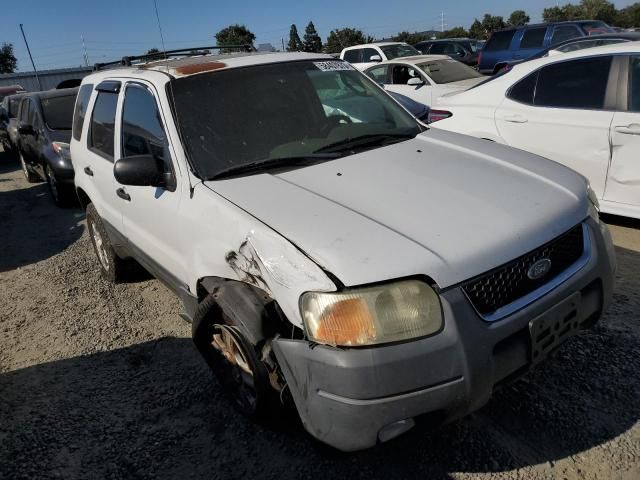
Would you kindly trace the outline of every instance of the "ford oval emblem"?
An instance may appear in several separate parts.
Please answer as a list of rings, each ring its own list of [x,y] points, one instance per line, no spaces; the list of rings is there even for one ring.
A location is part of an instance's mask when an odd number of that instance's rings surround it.
[[[542,258],[530,266],[527,272],[528,279],[536,280],[546,275],[550,271],[552,264],[551,260],[547,258]]]

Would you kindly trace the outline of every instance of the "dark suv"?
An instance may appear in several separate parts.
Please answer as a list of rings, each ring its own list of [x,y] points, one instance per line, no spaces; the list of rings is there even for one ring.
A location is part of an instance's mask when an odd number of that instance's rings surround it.
[[[2,145],[5,152],[13,154],[15,151],[15,145],[17,134],[17,119],[16,117],[20,100],[23,95],[21,93],[5,96],[0,104],[0,142]]]
[[[70,88],[27,94],[21,99],[17,116],[18,126],[17,149],[25,176],[29,182],[36,182],[42,179],[47,181],[54,201],[57,205],[63,205],[75,198],[73,184],[74,172],[71,162],[69,147],[72,125],[74,106],[78,88]]]
[[[498,72],[505,66],[528,58],[553,45],[573,38],[605,33],[614,33],[613,29],[604,22],[591,20],[574,21],[531,25],[503,30],[493,33],[484,48],[480,53],[478,63],[480,72],[491,74]]]
[[[469,66],[476,66],[478,62],[478,53],[481,49],[481,43],[477,40],[465,38],[457,38],[453,39],[443,39],[423,41],[414,45],[415,48],[424,54],[443,55],[447,55]]]

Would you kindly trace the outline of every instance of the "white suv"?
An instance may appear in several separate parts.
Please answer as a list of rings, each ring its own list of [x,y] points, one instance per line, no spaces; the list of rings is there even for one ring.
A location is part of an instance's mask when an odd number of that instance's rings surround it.
[[[485,405],[495,385],[516,377],[577,331],[596,323],[611,298],[615,258],[607,228],[600,222],[585,179],[562,166],[516,150],[453,133],[424,129],[376,84],[347,63],[324,55],[297,53],[189,57],[93,73],[83,79],[76,106],[71,147],[78,196],[86,209],[88,229],[104,276],[117,282],[127,259],[134,258],[178,294],[193,325],[194,342],[242,411],[256,417],[267,415],[274,403],[291,397],[306,429],[318,439],[343,450],[359,450],[393,438],[411,428],[418,415],[431,414],[447,422]]]
[[[376,42],[378,43],[363,44],[344,48],[340,54],[340,58],[350,63],[360,70],[364,70],[382,61],[393,60],[393,59],[421,55],[421,52],[410,45],[402,42]]]

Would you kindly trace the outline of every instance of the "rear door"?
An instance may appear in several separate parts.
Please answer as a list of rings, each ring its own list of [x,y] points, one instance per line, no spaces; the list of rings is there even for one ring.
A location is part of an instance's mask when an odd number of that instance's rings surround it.
[[[590,58],[556,62],[530,74],[510,88],[504,101],[496,110],[495,117],[498,132],[507,144],[548,158],[563,164],[587,177],[598,195],[602,199],[610,156],[609,131],[613,116],[613,105],[608,105],[607,89],[613,60],[613,56],[601,56]]]
[[[605,200],[632,206],[640,207],[640,55],[631,56],[623,69],[623,77],[619,84],[621,86],[628,84],[624,99],[625,109],[615,113],[611,128],[612,157],[604,196]]]

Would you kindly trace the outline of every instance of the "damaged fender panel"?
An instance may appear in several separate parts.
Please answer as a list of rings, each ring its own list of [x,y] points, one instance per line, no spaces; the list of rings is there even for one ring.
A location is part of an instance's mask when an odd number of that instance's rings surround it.
[[[284,312],[297,326],[302,327],[302,323],[299,311],[299,296],[306,291],[333,291],[337,288],[320,268],[289,242],[275,233],[267,230],[252,230],[236,250],[231,250],[225,255],[225,259],[240,281],[253,285],[263,290],[276,299]]]

